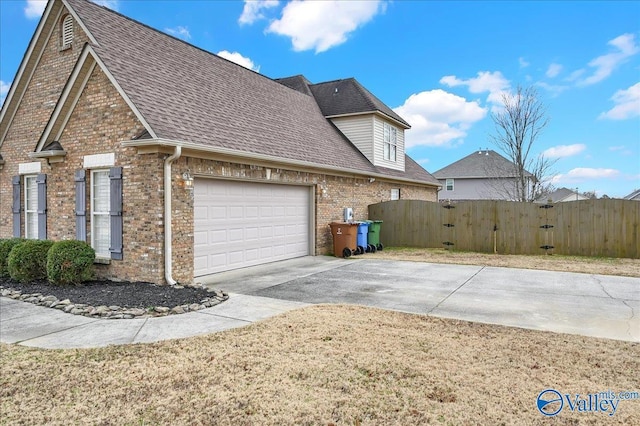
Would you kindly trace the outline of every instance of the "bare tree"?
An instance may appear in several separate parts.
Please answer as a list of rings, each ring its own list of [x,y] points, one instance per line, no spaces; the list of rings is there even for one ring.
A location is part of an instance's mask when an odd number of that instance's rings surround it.
[[[514,165],[514,173],[515,177],[507,189],[509,198],[514,200],[531,202],[549,191],[551,187],[552,167],[554,162],[541,155],[533,155],[532,149],[549,120],[545,106],[539,98],[537,91],[533,87],[523,88],[519,86],[515,94],[506,93],[502,95],[502,110],[491,114],[497,132],[489,137]]]

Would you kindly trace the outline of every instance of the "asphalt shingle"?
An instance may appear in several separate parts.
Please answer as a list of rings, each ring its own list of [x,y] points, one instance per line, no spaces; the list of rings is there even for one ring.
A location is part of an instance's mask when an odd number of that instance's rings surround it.
[[[514,163],[492,150],[479,150],[433,173],[437,179],[458,178],[512,178],[517,177],[516,169]],[[527,176],[531,176],[530,172],[526,172]]]
[[[106,8],[85,0],[67,0],[99,44],[93,49],[159,138],[270,156],[367,173],[381,173],[427,183],[438,183],[431,175],[419,166],[413,164],[400,176],[394,171],[374,167],[359,150],[326,119],[315,98],[303,90],[294,90],[276,81],[170,36]],[[373,102],[374,107],[402,122],[401,118],[350,78],[347,85],[366,92],[364,97]]]

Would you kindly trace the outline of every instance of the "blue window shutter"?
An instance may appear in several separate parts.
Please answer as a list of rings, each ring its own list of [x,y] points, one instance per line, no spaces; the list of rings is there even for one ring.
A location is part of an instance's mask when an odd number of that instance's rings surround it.
[[[37,192],[37,204],[38,226],[38,238],[41,240],[47,240],[47,189],[46,185],[47,181],[47,174],[39,174],[36,176]]]
[[[12,206],[13,220],[13,237],[20,237],[21,235],[21,186],[20,184],[21,180],[20,176],[13,176],[12,180],[13,190],[13,202]]]
[[[76,228],[76,239],[82,241],[86,241],[87,237],[86,226],[86,173],[84,169],[80,169],[75,171],[75,189],[76,193],[75,204]]]
[[[109,169],[110,185],[110,226],[111,240],[110,245],[111,259],[118,260],[123,260],[123,219],[122,215],[123,207],[122,167],[113,167]]]

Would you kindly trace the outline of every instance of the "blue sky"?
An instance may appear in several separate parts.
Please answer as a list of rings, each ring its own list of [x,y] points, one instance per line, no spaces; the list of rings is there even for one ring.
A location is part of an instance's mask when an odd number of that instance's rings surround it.
[[[354,77],[413,125],[406,135],[408,153],[431,173],[479,149],[493,148],[489,136],[495,131],[490,114],[498,108],[502,93],[509,93],[519,86],[535,86],[551,120],[533,150],[556,159],[554,184],[621,198],[640,186],[640,1],[540,1],[448,2],[436,1],[249,1],[170,1],[94,0],[132,18],[274,78],[304,74],[312,83]],[[46,1],[0,0],[0,96],[4,99],[43,10]]]

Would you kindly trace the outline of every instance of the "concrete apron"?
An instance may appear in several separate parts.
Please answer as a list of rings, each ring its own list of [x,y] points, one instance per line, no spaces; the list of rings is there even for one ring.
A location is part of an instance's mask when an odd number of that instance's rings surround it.
[[[392,261],[367,259],[365,255],[359,258],[341,259],[323,256],[307,257],[224,273],[202,279],[202,283],[231,292],[306,303],[348,303],[442,317],[539,330],[629,341],[640,342],[640,279],[636,278],[507,268]]]

